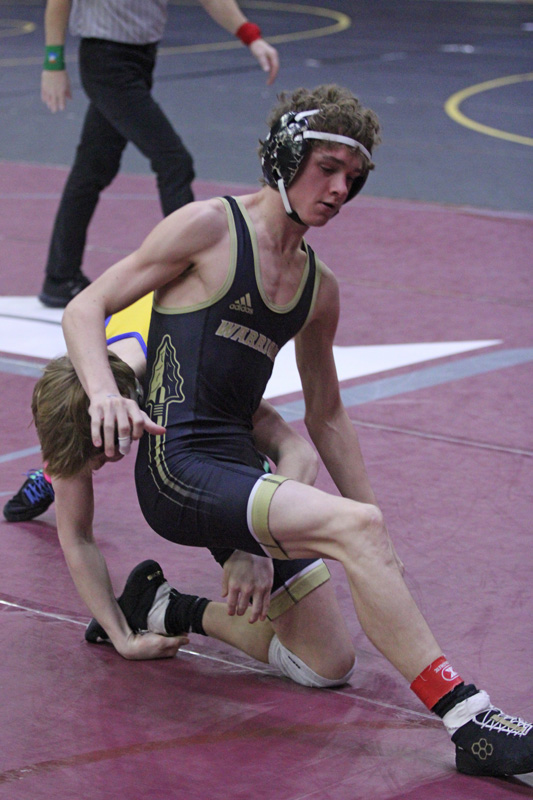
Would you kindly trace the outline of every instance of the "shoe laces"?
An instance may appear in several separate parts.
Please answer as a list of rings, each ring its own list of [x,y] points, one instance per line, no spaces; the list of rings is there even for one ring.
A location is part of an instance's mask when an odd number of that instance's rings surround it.
[[[42,470],[34,471],[30,470],[27,474],[29,480],[24,490],[24,494],[31,503],[35,503],[53,496],[53,489],[49,482],[44,477]]]
[[[498,733],[504,733],[507,735],[523,737],[528,735],[533,728],[533,723],[529,723],[519,717],[514,717],[506,714],[496,707],[492,706],[487,711],[476,716],[473,721],[483,729],[497,732]]]

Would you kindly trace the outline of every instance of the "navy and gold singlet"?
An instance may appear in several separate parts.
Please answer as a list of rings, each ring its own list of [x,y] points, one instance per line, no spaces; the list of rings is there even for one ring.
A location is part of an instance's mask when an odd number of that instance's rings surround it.
[[[255,448],[252,435],[252,421],[272,372],[275,357],[280,348],[300,331],[312,313],[320,276],[312,249],[306,246],[307,258],[299,286],[291,302],[281,307],[270,302],[262,287],[255,231],[244,207],[235,198],[220,198],[226,207],[231,240],[229,269],[223,286],[211,299],[192,307],[169,309],[154,304],[149,334],[144,408],[151,418],[167,428],[164,436],[144,436],[141,441],[136,466],[137,489],[142,510],[152,528],[167,539],[187,545],[238,549],[278,558],[287,558],[267,529],[268,505],[282,478],[265,474],[262,457]]]

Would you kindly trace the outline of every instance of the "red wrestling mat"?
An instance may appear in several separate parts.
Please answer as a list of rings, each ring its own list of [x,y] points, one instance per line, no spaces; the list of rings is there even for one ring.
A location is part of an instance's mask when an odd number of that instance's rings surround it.
[[[368,468],[414,594],[448,656],[463,676],[488,690],[494,702],[526,718],[532,718],[531,486],[533,481],[531,278],[532,218],[363,197],[347,207],[327,229],[312,232],[308,239],[342,282],[342,315],[337,344],[351,346],[497,340],[499,345],[344,381],[351,417],[358,426]],[[238,800],[487,800],[531,796],[533,790],[523,781],[467,778],[454,772],[453,748],[439,721],[429,714],[359,630],[341,568],[330,565],[360,656],[352,684],[342,690],[316,691],[299,687],[216,641],[193,637],[187,651],[173,661],[126,663],[107,646],[93,647],[82,641],[87,612],[75,593],[56,538],[53,506],[40,519],[25,524],[0,523],[2,550],[0,602],[3,624],[0,797],[12,800],[91,798]],[[148,529],[136,505],[131,458],[98,473],[96,531],[118,592],[132,566],[146,557],[160,560],[170,581],[184,591],[220,598],[220,571],[209,555],[166,543]],[[65,170],[0,163],[0,215],[2,295],[34,295],[39,291],[52,221]],[[134,248],[160,217],[152,178],[121,175],[104,195],[91,229],[85,269],[91,278]],[[28,417],[33,378],[4,371],[2,394],[0,488],[3,502],[20,487],[23,471],[38,464],[38,454],[24,455],[37,442]],[[196,186],[198,199],[244,188],[203,183]],[[273,400],[292,409],[299,394]],[[319,475],[319,487],[332,489],[328,476]],[[0,360],[5,370],[15,359],[7,354]]]

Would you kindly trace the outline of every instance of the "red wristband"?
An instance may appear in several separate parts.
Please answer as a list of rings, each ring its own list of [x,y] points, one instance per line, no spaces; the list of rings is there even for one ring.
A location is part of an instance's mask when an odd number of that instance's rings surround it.
[[[245,22],[238,28],[235,35],[247,46],[261,37],[261,31],[258,25],[250,22]]]
[[[447,694],[456,686],[464,682],[458,674],[450,665],[443,655],[437,659],[419,674],[412,683],[410,687],[419,698],[430,710]]]

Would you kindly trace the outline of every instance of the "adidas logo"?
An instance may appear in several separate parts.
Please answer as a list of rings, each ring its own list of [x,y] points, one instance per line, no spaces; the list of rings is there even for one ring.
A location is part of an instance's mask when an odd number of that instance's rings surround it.
[[[247,293],[229,306],[230,309],[238,311],[249,314],[253,314],[254,313],[252,308],[250,295],[251,294]]]

